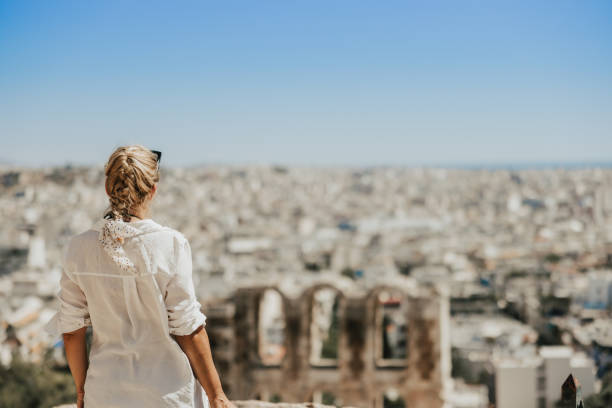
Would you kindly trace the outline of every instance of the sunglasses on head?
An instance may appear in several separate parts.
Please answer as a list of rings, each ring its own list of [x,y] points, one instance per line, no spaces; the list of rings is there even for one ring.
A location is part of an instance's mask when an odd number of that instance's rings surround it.
[[[157,157],[157,162],[159,163],[161,159],[162,152],[160,151],[155,150],[151,150],[152,154],[153,152]]]

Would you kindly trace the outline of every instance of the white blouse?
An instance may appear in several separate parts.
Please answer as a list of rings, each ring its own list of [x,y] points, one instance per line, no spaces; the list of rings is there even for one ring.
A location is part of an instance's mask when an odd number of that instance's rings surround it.
[[[91,325],[93,334],[85,386],[85,406],[89,408],[106,407],[149,407],[204,408],[210,406],[206,394],[194,375],[187,357],[170,334],[185,335],[206,324],[206,317],[200,310],[201,305],[196,299],[192,276],[192,260],[190,244],[182,233],[148,219],[128,223],[100,219],[92,228],[71,238],[63,252],[58,311],[44,328],[55,337]]]

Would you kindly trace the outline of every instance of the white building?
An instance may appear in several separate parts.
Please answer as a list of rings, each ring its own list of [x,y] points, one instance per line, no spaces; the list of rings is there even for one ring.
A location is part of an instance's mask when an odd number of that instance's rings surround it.
[[[570,373],[579,381],[582,387],[582,395],[584,399],[595,392],[595,367],[593,361],[583,354],[575,353],[570,347],[560,346],[548,346],[540,348],[538,355],[526,358],[503,358],[495,363],[496,408],[554,408],[555,404],[560,398],[562,384]]]
[[[41,269],[46,267],[46,250],[45,241],[42,236],[33,236],[30,240],[29,249],[27,261],[29,268],[41,268]]]
[[[538,367],[542,364],[539,358],[526,359],[512,359],[508,358],[495,364],[495,372],[496,408],[537,408],[538,384],[537,378],[538,372]]]
[[[594,270],[588,272],[588,285],[585,298],[585,307],[591,309],[608,309],[612,307],[612,270]]]

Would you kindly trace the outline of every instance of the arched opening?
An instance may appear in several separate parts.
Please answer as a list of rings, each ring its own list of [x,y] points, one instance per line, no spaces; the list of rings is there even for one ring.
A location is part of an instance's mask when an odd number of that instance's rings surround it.
[[[258,320],[258,352],[262,364],[271,366],[280,365],[282,360],[285,356],[286,350],[284,342],[285,338],[285,320],[283,308],[283,301],[282,297],[278,291],[271,289],[266,289],[261,296],[259,307]]]
[[[382,408],[406,408],[405,401],[401,397],[397,389],[389,388],[383,395],[383,401]]]
[[[405,366],[408,355],[407,302],[403,299],[403,295],[400,291],[388,290],[383,290],[377,294],[376,303],[376,314],[375,318],[376,330],[376,363],[380,366]]]
[[[312,296],[310,330],[310,361],[312,365],[319,366],[337,365],[338,349],[340,330],[339,323],[339,309],[340,297],[338,291],[334,289],[326,287],[326,288],[317,289]]]

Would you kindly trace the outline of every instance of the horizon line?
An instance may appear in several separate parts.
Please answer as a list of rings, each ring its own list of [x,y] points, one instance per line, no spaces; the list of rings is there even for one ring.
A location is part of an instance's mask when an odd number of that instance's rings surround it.
[[[612,160],[551,160],[547,161],[501,162],[495,163],[477,162],[455,163],[451,162],[407,163],[350,164],[346,163],[329,164],[315,163],[287,163],[271,161],[255,162],[257,161],[246,162],[212,161],[181,165],[162,165],[161,168],[178,169],[213,167],[286,167],[322,169],[329,168],[359,168],[363,169],[382,168],[390,168],[413,169],[418,168],[441,169],[488,170],[520,170],[571,169],[612,168]],[[44,164],[36,165],[16,163],[0,158],[0,168],[17,168],[33,170],[55,168],[90,168],[99,166],[103,169],[104,163],[82,163],[67,161],[62,164]]]

